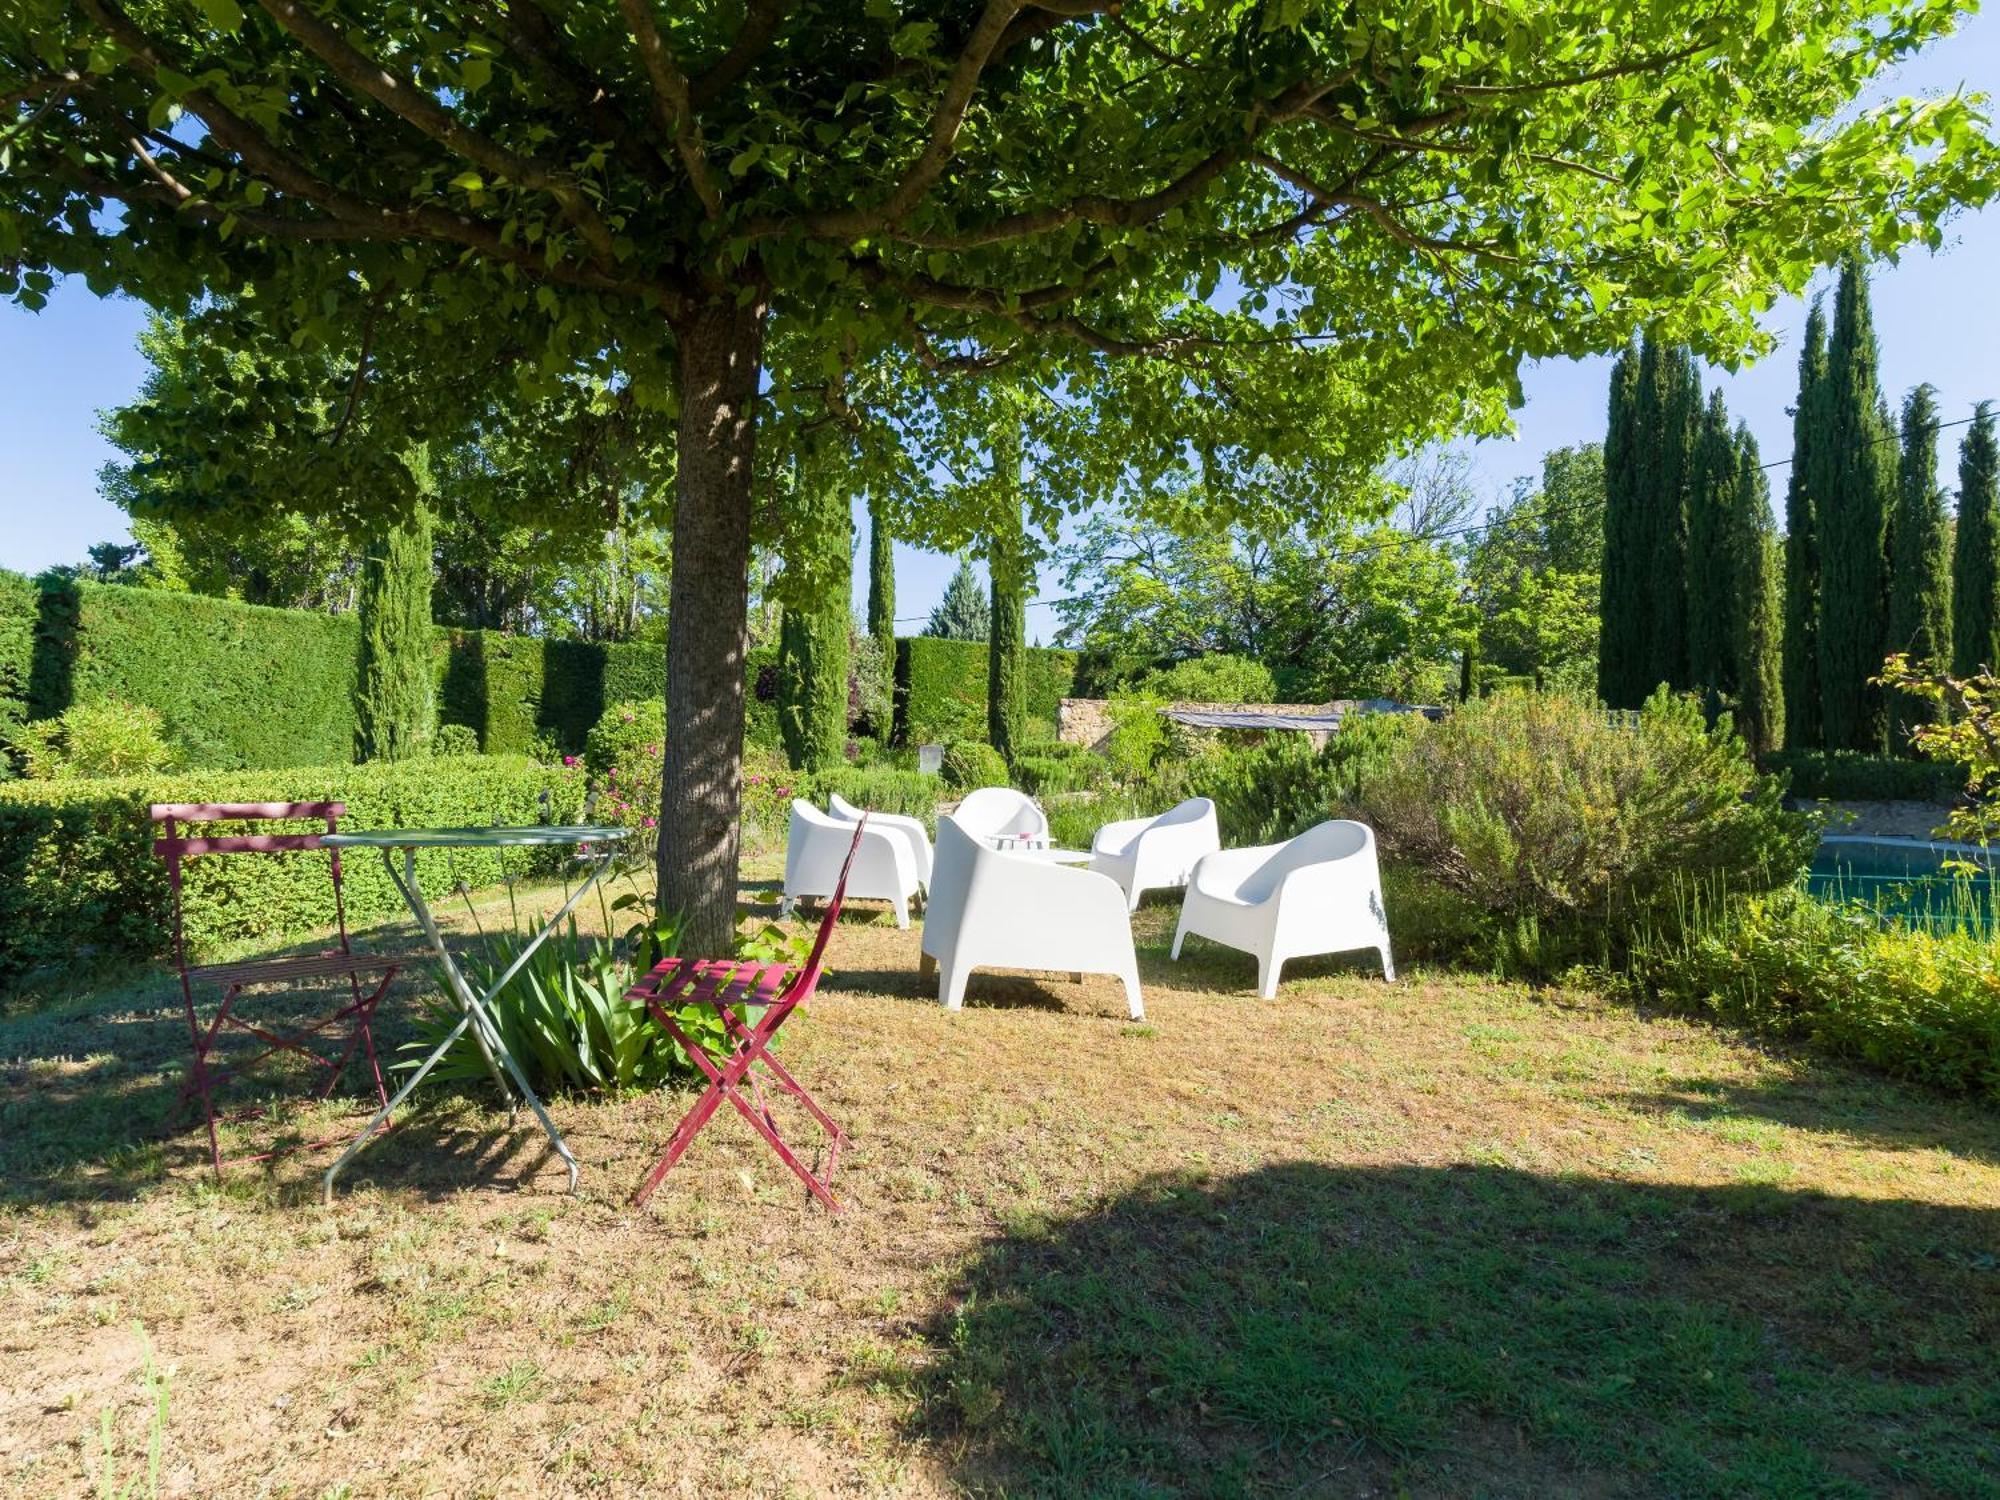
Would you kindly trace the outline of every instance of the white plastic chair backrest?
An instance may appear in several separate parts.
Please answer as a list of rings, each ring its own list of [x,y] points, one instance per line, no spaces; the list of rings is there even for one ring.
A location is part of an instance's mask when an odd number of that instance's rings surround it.
[[[1302,867],[1345,859],[1370,848],[1373,842],[1372,831],[1364,824],[1350,820],[1328,820],[1312,827],[1281,846],[1241,883],[1237,894],[1245,900],[1261,902],[1270,898],[1285,875]]]
[[[1046,836],[1047,822],[1041,811],[1027,795],[1012,788],[990,787],[975,790],[966,796],[952,815],[962,829],[977,839],[991,838],[998,835]]]
[[[1152,820],[1151,826],[1162,827],[1198,823],[1213,813],[1214,805],[1210,799],[1196,797],[1184,800]]]
[[[837,793],[829,792],[828,811],[831,816],[849,822],[857,822],[864,814],[862,810],[849,803]]]
[[[955,936],[958,924],[962,916],[975,865],[984,846],[951,816],[940,817],[934,847],[932,875],[925,909],[922,950],[937,957],[944,953]]]
[[[851,836],[852,821],[835,819],[803,799],[794,799],[792,803],[792,814],[794,819],[811,827],[839,829]]]

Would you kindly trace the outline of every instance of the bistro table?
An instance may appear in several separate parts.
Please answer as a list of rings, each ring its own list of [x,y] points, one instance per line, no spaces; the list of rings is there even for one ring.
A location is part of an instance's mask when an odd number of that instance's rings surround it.
[[[324,1174],[324,1198],[331,1202],[336,1175],[375,1136],[384,1123],[469,1028],[508,1106],[510,1127],[519,1107],[509,1077],[567,1167],[571,1193],[577,1189],[578,1165],[516,1061],[487,1008],[610,866],[629,830],[615,826],[577,825],[356,831],[325,835],[320,842],[328,848],[380,849],[391,878],[434,949],[464,1015]],[[476,994],[448,949],[424,899],[416,875],[416,856],[422,850],[538,848],[573,845],[589,870],[582,882],[483,995]]]
[[[1054,864],[1069,865],[1088,864],[1093,857],[1091,851],[1067,848],[1045,844],[1033,845],[1013,845],[1001,843],[996,845],[997,851],[1013,857]]]

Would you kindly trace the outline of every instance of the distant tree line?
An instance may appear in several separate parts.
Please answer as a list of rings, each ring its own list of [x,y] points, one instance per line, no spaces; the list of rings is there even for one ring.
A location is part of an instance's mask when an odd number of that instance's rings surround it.
[[[1996,442],[1992,410],[1980,405],[1962,446],[1956,525],[1937,477],[1938,411],[1933,387],[1917,386],[1894,417],[1880,387],[1879,359],[1866,282],[1857,261],[1842,266],[1830,322],[1817,302],[1805,324],[1781,544],[1756,444],[1740,424],[1732,430],[1719,390],[1702,402],[1697,365],[1687,351],[1647,338],[1621,356],[1612,375],[1607,436],[1598,685],[1607,705],[1633,708],[1660,685],[1703,694],[1716,710],[1728,708],[1751,746],[1901,752],[1928,708],[1914,700],[1892,702],[1874,682],[1890,652],[1966,672],[2000,660],[2000,518],[1996,518]]]

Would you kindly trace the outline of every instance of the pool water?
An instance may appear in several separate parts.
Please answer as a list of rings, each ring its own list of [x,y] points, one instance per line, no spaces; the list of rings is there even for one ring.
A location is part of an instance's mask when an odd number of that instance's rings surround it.
[[[1807,890],[1823,899],[1860,902],[1888,916],[1916,925],[1937,928],[1976,927],[1989,932],[1996,928],[1996,874],[2000,872],[2000,853],[1971,845],[1908,839],[1834,835],[1823,838],[1806,875]],[[1949,862],[1977,866],[1971,874],[1944,868]]]

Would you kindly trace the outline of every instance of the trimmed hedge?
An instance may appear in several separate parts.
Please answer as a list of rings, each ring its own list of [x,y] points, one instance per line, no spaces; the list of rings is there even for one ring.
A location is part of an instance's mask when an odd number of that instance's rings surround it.
[[[916,636],[898,641],[896,667],[896,738],[905,744],[987,738],[988,649],[985,643]],[[1026,705],[1031,725],[1053,732],[1063,698],[1072,694],[1078,660],[1075,652],[1037,647],[1026,650]]]
[[[1836,800],[1909,800],[1942,803],[1953,802],[1964,788],[1964,774],[1959,768],[1937,762],[1874,756],[1848,751],[1787,750],[1762,756],[1761,767],[1768,773],[1788,773],[1790,794],[1795,797]]]
[[[0,733],[20,719],[53,717],[74,702],[114,697],[156,709],[185,763],[197,767],[332,765],[352,760],[356,731],[353,703],[360,641],[355,617],[273,609],[199,595],[62,580],[35,581],[0,572]],[[574,754],[609,702],[662,696],[665,650],[658,643],[592,644],[439,628],[435,648],[441,723],[470,727],[487,754],[527,754],[543,737]]]
[[[153,855],[149,805],[165,801],[345,801],[344,830],[574,821],[581,811],[585,780],[577,769],[544,766],[523,757],[466,757],[329,767],[178,773],[101,780],[19,781],[0,786],[0,975],[92,954],[156,958],[171,949],[171,899],[164,862]],[[187,863],[187,936],[199,953],[236,940],[281,938],[331,925],[333,916],[326,855],[308,854],[206,856]],[[419,878],[435,900],[461,878],[476,888],[530,866],[527,853],[479,851],[426,851],[419,856]],[[406,910],[377,856],[357,850],[343,859],[345,898],[350,925],[400,914]],[[544,869],[560,864],[560,850],[538,855]]]

